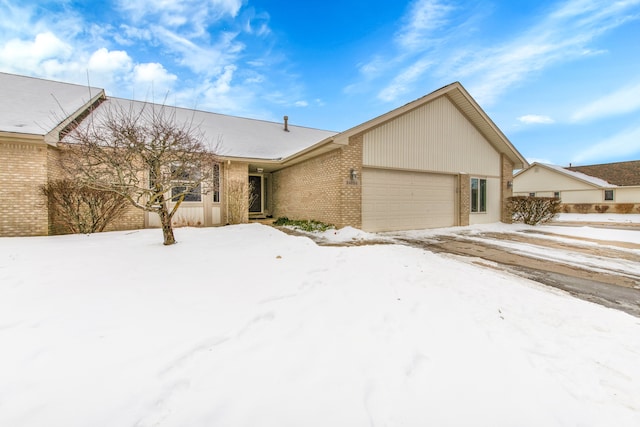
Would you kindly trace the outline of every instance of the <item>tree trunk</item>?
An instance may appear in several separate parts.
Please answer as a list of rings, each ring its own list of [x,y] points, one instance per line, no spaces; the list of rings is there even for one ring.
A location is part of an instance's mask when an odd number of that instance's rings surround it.
[[[176,243],[173,231],[171,221],[172,223],[172,216],[168,213],[167,209],[166,204],[163,203],[158,213],[160,217],[161,221],[164,241],[163,245],[171,245]]]

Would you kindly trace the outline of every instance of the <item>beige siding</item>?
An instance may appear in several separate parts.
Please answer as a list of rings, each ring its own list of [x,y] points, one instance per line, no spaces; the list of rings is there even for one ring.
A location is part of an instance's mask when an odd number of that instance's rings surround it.
[[[591,203],[607,203],[604,199],[604,189],[590,189],[588,190],[561,191],[560,196],[562,203],[568,204]],[[613,203],[640,203],[640,188],[635,188],[611,188],[614,192],[614,198]],[[538,197],[553,197],[553,192],[545,192],[541,191],[534,194]],[[529,192],[522,192],[515,195],[529,195]]]
[[[444,96],[401,116],[392,121],[364,133],[363,166],[370,166],[449,173],[458,173],[463,172],[498,177],[501,170],[501,162],[500,155],[457,108]]]
[[[542,166],[533,166],[533,167],[521,173],[514,178],[513,191],[515,195],[527,195],[531,192],[550,192],[576,190],[593,190],[594,186],[546,168]]]
[[[624,188],[616,188],[614,191],[614,201],[618,203],[640,203],[640,187],[626,187]]]
[[[379,169],[364,169],[362,179],[363,183],[362,204],[362,230],[373,232],[445,227],[456,225],[455,202],[457,177],[453,175],[436,174]]]

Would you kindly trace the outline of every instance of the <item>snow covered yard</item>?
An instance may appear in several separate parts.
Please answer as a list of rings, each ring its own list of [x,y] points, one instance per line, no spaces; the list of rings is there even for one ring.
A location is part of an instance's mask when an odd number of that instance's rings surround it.
[[[160,230],[51,237],[0,239],[0,426],[394,426],[457,425],[492,426],[640,426],[640,319],[580,300],[507,273],[400,245],[320,247],[307,238],[290,236],[266,226],[253,224],[231,227],[176,230],[177,246],[162,247]]]

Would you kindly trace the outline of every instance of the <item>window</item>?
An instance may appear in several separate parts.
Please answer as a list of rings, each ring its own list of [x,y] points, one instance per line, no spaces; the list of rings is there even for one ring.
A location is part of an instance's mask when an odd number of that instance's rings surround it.
[[[487,198],[486,194],[487,184],[487,179],[471,178],[471,212],[486,212],[486,202]]]
[[[607,201],[613,201],[614,199],[614,190],[604,190],[604,200]]]
[[[183,193],[184,197],[183,201],[188,202],[198,202],[202,200],[202,195],[200,182],[201,180],[201,175],[200,171],[196,166],[190,165],[176,165],[171,167],[172,186],[171,193],[172,201],[177,201]]]
[[[560,199],[560,192],[554,192],[554,198]]]
[[[535,197],[536,195],[536,193],[534,192],[530,192],[529,195],[531,197]]]
[[[178,201],[180,195],[184,193],[184,197],[183,201],[188,202],[197,202],[201,201],[201,188],[199,184],[196,188],[189,188],[185,186],[180,186],[172,187],[171,191],[172,195],[172,201]]]

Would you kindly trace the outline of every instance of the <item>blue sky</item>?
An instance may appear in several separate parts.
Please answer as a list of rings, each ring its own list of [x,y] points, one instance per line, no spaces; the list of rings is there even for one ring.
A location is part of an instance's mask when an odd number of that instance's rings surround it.
[[[454,81],[460,81],[527,159],[563,165],[593,164],[640,159],[640,0],[488,1],[423,0],[407,1],[362,1],[196,0],[16,1],[0,0],[0,71],[102,87],[112,96],[140,99],[234,115],[277,121],[288,114],[291,124],[342,131],[398,107]]]

